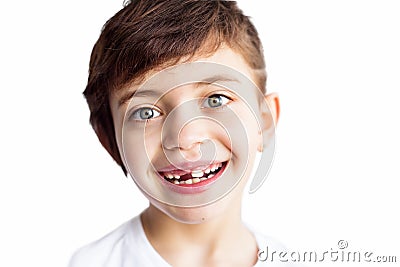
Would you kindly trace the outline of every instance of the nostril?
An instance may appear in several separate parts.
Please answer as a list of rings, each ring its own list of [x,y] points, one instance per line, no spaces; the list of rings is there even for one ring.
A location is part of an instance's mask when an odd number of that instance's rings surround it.
[[[199,143],[195,143],[197,144],[192,144],[190,147],[184,148],[180,146],[179,148],[179,152],[181,156],[185,161],[189,161],[193,162],[196,161],[200,161],[202,158],[202,154],[203,156],[201,149],[200,150],[201,144]]]

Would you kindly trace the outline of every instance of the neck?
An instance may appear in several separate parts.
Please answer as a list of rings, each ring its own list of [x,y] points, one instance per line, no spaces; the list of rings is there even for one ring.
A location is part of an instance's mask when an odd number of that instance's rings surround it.
[[[141,218],[145,233],[149,241],[157,252],[166,260],[174,266],[187,266],[187,262],[193,262],[193,259],[197,259],[199,266],[216,266],[212,262],[226,261],[228,254],[232,263],[239,262],[246,263],[241,266],[249,266],[256,261],[257,245],[254,237],[250,231],[244,226],[241,220],[240,205],[231,205],[237,207],[237,209],[229,208],[210,219],[198,224],[187,224],[176,221],[152,205],[151,205],[142,213]]]

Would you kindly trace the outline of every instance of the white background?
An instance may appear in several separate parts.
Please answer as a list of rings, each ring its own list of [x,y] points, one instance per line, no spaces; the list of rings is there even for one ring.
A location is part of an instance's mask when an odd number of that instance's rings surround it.
[[[323,251],[337,248],[336,241],[343,239],[349,241],[349,249],[355,251],[371,251],[381,255],[397,255],[399,262],[398,242],[400,235],[399,203],[400,155],[400,93],[400,9],[397,1],[343,1],[243,1],[238,2],[247,15],[252,16],[264,43],[268,74],[268,90],[279,92],[281,99],[281,116],[277,133],[277,149],[272,171],[261,189],[254,195],[245,195],[244,218],[262,232],[281,240],[289,249]],[[82,94],[86,82],[90,52],[104,22],[122,7],[122,1],[74,1],[11,1],[0,3],[0,65],[1,69],[0,140],[0,266],[65,266],[72,252],[79,247],[104,235],[145,208],[146,201],[99,144],[88,122],[89,112]]]

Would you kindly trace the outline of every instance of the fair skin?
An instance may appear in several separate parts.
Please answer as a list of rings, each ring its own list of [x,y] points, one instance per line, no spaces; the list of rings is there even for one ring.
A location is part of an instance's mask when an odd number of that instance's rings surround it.
[[[171,91],[156,92],[158,97],[153,97],[151,93],[141,94],[129,103],[120,103],[122,92],[111,94],[110,103],[115,127],[118,146],[122,157],[131,175],[151,204],[140,216],[148,240],[159,254],[172,266],[214,266],[253,266],[257,260],[257,245],[254,236],[241,222],[241,198],[255,159],[256,152],[263,150],[263,135],[271,131],[271,125],[277,122],[279,115],[279,99],[275,93],[260,97],[268,103],[268,111],[258,104],[259,99],[255,91],[241,92],[206,83],[189,83],[178,86]],[[165,176],[177,174],[184,175],[169,166],[186,166],[178,169],[184,172],[203,170],[204,176],[207,165],[224,166],[216,170],[215,179],[237,179],[237,184],[228,186],[209,194],[209,188],[219,185],[219,181],[212,183],[207,178],[200,182],[194,177],[188,185],[179,183],[183,178],[169,178]],[[240,55],[224,46],[210,57],[198,57],[196,61],[217,63],[234,69],[254,81],[254,74]],[[205,205],[170,205],[175,201],[179,202],[193,197],[209,200]],[[247,143],[243,146],[237,140],[243,140],[242,136],[234,137],[240,133],[238,126],[245,130]],[[224,118],[229,122],[220,127],[211,118]],[[187,122],[187,116],[193,113],[199,115],[199,119]],[[138,90],[139,85],[132,85],[127,90],[131,92]],[[204,189],[194,193],[190,190],[196,186]],[[233,116],[240,125],[236,125],[229,116]],[[176,72],[170,72],[168,77],[175,77]],[[199,161],[202,157],[210,162]],[[213,145],[207,147],[205,143]],[[157,91],[153,85],[152,90]],[[225,193],[219,197],[220,192]]]

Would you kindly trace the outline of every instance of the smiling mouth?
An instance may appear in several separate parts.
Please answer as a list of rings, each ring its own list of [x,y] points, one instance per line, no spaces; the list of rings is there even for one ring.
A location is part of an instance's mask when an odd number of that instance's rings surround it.
[[[173,184],[181,186],[188,186],[196,184],[203,184],[208,183],[220,176],[226,166],[227,162],[217,162],[219,163],[214,163],[207,166],[201,169],[197,168],[194,170],[178,170],[180,169],[169,171],[159,173],[165,180]]]

